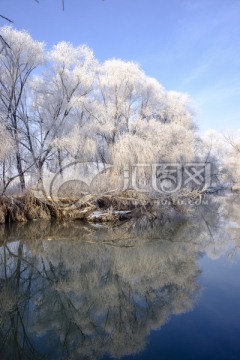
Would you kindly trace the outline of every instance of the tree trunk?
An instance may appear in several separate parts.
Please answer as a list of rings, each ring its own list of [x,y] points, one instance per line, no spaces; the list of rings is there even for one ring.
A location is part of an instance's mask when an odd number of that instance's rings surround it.
[[[16,154],[17,168],[19,176],[20,181],[21,191],[24,191],[26,188],[24,173],[22,167],[22,166],[21,158],[19,150],[17,150]]]

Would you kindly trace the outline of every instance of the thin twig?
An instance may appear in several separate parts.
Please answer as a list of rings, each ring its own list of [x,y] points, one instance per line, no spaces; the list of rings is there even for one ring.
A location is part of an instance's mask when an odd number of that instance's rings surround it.
[[[0,15],[0,17],[6,20],[11,23],[14,23],[12,20],[2,15]]]

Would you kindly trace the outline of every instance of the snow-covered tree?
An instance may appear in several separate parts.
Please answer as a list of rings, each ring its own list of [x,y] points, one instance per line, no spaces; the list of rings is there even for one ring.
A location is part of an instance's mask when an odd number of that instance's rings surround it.
[[[3,123],[0,123],[0,163],[1,163],[10,155],[12,150],[13,150],[13,142],[11,137],[9,133],[5,127]]]
[[[232,134],[228,132],[228,133],[224,134],[225,146],[225,151],[226,149],[224,160],[225,158],[225,167],[232,182],[239,185],[240,181],[240,137],[239,130],[236,134]]]
[[[14,146],[16,173],[19,177],[22,190],[25,186],[25,175],[35,177],[35,181],[41,179],[42,170],[46,168],[56,171],[62,168],[66,163],[74,160],[98,162],[114,164],[109,178],[115,181],[113,176],[122,176],[124,169],[135,164],[178,163],[183,164],[196,159],[199,142],[197,138],[193,112],[189,98],[186,94],[165,90],[161,84],[155,79],[148,77],[136,63],[115,59],[106,61],[102,64],[98,63],[90,49],[85,45],[77,47],[65,42],[58,43],[48,53],[44,52],[44,45],[35,41],[25,32],[17,31],[9,27],[3,27],[0,34],[8,41],[10,48],[6,47],[0,55],[0,105],[1,121],[11,136]],[[142,174],[143,181],[150,176],[145,170]],[[33,72],[40,65],[45,65],[32,76]]]
[[[74,48],[70,43],[61,42],[55,46],[48,54],[49,66],[45,72],[40,76],[35,77],[31,85],[31,104],[32,132],[34,136],[34,149],[33,153],[37,169],[41,170],[44,163],[54,157],[60,167],[64,155],[70,154],[76,156],[84,153],[89,154],[89,147],[93,151],[95,146],[93,141],[87,146],[88,142],[86,138],[87,129],[86,128],[87,117],[84,110],[81,105],[82,99],[86,97],[92,90],[94,78],[94,70],[97,63],[94,58],[92,51],[88,47],[84,46]]]
[[[23,122],[23,118],[25,115],[22,110],[23,101],[30,76],[37,66],[43,63],[44,59],[44,47],[43,43],[37,42],[32,39],[29,34],[24,31],[17,31],[9,27],[4,27],[0,30],[0,34],[8,44],[0,54],[0,104],[1,122],[7,123],[7,128],[11,136],[14,143],[14,148],[16,160],[16,165],[21,185],[22,191],[25,187],[25,179],[24,177],[25,167],[23,160],[24,155],[21,153],[26,150],[27,146],[24,139],[32,134],[26,134]]]
[[[157,80],[147,77],[137,64],[114,59],[105,62],[100,68],[96,80],[93,96],[87,99],[84,106],[90,117],[92,131],[95,132],[98,143],[99,156],[102,161],[113,163],[117,172],[123,172],[123,167],[138,163],[181,162],[193,160],[196,154],[196,128],[190,102],[187,95],[175,92],[167,92]]]
[[[230,132],[222,133],[215,130],[209,129],[204,135],[202,139],[203,143],[202,147],[202,156],[205,157],[206,161],[211,162],[215,169],[215,173],[217,174],[217,178],[223,183],[234,184],[239,184],[240,180],[240,140],[239,131],[234,134]]]

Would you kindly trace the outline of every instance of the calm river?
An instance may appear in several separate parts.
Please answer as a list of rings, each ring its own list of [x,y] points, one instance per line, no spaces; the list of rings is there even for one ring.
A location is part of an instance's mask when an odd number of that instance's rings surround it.
[[[79,222],[59,224],[39,221],[26,224],[0,226],[0,360],[29,359],[110,359],[114,358],[129,359],[195,359],[240,359],[240,204],[239,199],[222,200],[207,207],[197,207],[187,221],[179,220],[164,225],[145,221],[129,222],[120,226],[88,225]]]

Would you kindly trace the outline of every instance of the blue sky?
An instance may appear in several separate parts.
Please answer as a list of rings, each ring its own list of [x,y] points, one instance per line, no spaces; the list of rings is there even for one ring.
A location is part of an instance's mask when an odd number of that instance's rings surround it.
[[[40,0],[39,5],[33,0],[0,0],[0,13],[14,20],[14,28],[28,30],[34,39],[43,41],[50,47],[60,41],[65,40],[77,45],[85,43],[93,50],[97,59],[103,61],[110,58],[120,58],[124,60],[132,60],[140,64],[147,75],[157,78],[166,89],[186,92],[190,95],[197,112],[197,122],[201,133],[210,128],[221,131],[240,128],[240,0],[103,0],[65,0],[65,12],[61,7],[61,0]],[[1,26],[7,23],[0,19]]]

